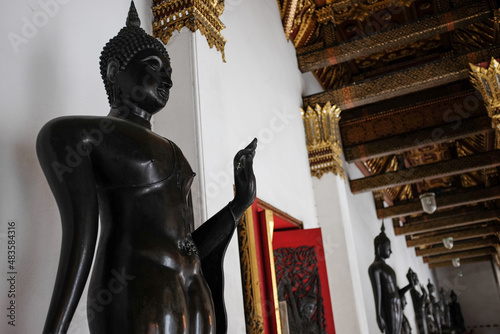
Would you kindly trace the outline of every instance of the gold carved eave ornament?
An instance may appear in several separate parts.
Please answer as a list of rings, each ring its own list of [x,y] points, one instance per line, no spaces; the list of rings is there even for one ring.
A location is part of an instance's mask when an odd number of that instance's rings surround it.
[[[495,148],[500,148],[500,63],[493,57],[488,67],[484,67],[470,64],[471,70],[470,75],[470,79],[476,89],[480,92],[489,115],[492,119],[492,126],[495,130]]]
[[[298,47],[305,45],[309,41],[316,29],[317,25],[315,13],[317,8],[313,0],[278,0],[278,4],[285,34],[287,40],[292,40],[295,46]]]
[[[333,106],[328,102],[322,107],[317,104],[314,109],[309,106],[305,110],[301,109],[305,129],[306,141],[306,145],[308,152],[310,167],[311,171],[311,175],[320,178],[325,173],[331,172],[345,179],[341,157],[342,150],[340,142],[339,125],[341,109],[334,105]]]
[[[222,14],[224,10],[224,0],[153,0],[153,13],[154,17],[153,28],[153,36],[161,39],[164,44],[167,44],[174,31],[180,31],[184,26],[194,32],[198,29],[201,34],[205,36],[210,47],[211,48],[215,46],[217,50],[221,52],[223,60],[225,61],[224,47],[227,40],[222,36],[221,32],[225,27],[219,18]]]
[[[323,23],[332,22],[338,24],[346,20],[355,20],[362,21],[369,17],[373,12],[395,6],[402,7],[409,7],[416,0],[345,0],[341,1],[335,0],[327,0],[326,5],[317,10],[317,19],[319,23]]]
[[[286,38],[293,41],[295,47],[300,47],[304,46],[309,42],[319,25],[331,22],[335,24],[339,24],[347,20],[357,20],[361,21],[366,19],[376,11],[387,8],[394,7],[408,7],[416,0],[326,0],[326,5],[319,7],[314,0],[278,0],[279,7]]]

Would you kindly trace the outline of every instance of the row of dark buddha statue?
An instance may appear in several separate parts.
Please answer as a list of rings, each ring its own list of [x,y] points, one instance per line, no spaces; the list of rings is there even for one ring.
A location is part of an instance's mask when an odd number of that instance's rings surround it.
[[[370,266],[368,271],[374,294],[377,322],[380,332],[387,334],[408,334],[412,332],[409,322],[403,312],[407,304],[405,293],[410,291],[418,334],[462,334],[466,331],[460,306],[457,301],[457,296],[453,290],[450,295],[451,303],[448,299],[446,290],[442,287],[440,291],[441,298],[437,297],[434,285],[429,281],[427,286],[428,292],[419,282],[417,274],[410,268],[407,273],[408,285],[401,289],[398,288],[395,272],[386,262],[392,252],[390,240],[385,233],[385,228],[382,223],[381,233],[374,239],[375,253],[375,260]]]

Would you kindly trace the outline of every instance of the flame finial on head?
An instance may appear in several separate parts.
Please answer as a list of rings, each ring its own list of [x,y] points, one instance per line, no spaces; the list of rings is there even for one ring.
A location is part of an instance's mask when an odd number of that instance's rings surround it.
[[[141,23],[140,19],[133,0],[131,2],[131,3],[127,18],[126,25],[128,27],[140,27]]]
[[[379,251],[379,246],[383,245],[386,243],[390,242],[390,241],[386,235],[385,232],[385,228],[384,221],[382,221],[381,231],[378,236],[374,239],[374,243],[376,255]]]

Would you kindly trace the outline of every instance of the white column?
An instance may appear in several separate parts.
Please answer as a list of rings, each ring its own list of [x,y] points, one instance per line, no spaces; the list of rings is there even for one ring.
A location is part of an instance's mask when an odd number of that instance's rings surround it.
[[[339,176],[329,173],[323,175],[322,179],[313,178],[313,185],[319,224],[322,230],[329,284],[331,296],[336,333],[363,334],[369,333],[363,298],[361,293],[362,289],[356,257],[356,251],[351,226],[351,219],[346,194],[347,188],[343,180]]]

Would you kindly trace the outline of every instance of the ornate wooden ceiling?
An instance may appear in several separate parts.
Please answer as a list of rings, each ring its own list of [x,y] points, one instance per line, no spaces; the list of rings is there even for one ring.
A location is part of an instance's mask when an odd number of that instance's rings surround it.
[[[352,193],[373,192],[378,219],[392,218],[396,234],[406,238],[408,245],[432,267],[451,265],[451,258],[459,257],[462,263],[498,259],[500,224],[500,187],[498,169],[500,165],[500,150],[496,150],[497,131],[492,126],[492,113],[470,81],[470,63],[486,67],[492,57],[500,58],[500,19],[497,0],[278,0],[285,34],[296,46],[299,69],[303,72],[312,71],[324,89],[321,93],[304,97],[304,108],[331,103],[342,110],[339,124],[344,158],[358,167],[365,177],[349,181]],[[430,191],[436,193],[437,211],[432,214],[424,214],[418,195]],[[452,236],[456,244],[451,250],[443,247],[443,238]],[[493,118],[494,127],[499,121]]]

